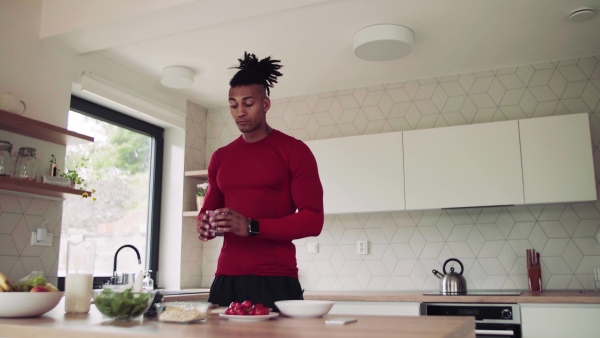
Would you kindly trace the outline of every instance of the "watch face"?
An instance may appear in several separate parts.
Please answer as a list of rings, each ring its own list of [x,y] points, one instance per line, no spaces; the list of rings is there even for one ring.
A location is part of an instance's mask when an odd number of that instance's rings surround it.
[[[259,232],[259,222],[256,220],[249,218],[247,220],[248,234],[249,232],[250,236],[256,236]]]

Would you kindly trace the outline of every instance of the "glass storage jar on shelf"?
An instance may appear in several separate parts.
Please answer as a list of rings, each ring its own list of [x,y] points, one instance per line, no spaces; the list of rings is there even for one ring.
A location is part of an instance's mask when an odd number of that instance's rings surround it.
[[[36,149],[28,147],[20,147],[19,150],[16,161],[14,175],[15,178],[24,179],[31,181],[35,181],[37,177],[37,167],[38,165],[36,155]]]
[[[11,168],[12,160],[12,145],[9,141],[0,140],[0,176],[4,176],[6,177],[10,176],[11,172],[12,172]]]

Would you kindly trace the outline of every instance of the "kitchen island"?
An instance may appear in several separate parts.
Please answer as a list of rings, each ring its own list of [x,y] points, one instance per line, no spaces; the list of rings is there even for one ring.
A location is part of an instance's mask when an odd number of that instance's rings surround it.
[[[352,316],[358,319],[357,322],[345,325],[326,325],[324,320],[339,316],[329,315],[319,318],[298,319],[281,316],[266,321],[252,322],[229,321],[215,313],[211,314],[205,323],[193,324],[184,324],[162,323],[153,318],[128,322],[113,321],[101,315],[92,304],[89,314],[64,314],[64,299],[51,311],[40,317],[28,318],[0,318],[0,337],[40,337],[49,338],[58,337],[62,338],[129,337],[143,336],[148,337],[277,337],[390,337],[431,338],[475,338],[475,322],[473,317],[394,317],[393,320],[384,316]]]

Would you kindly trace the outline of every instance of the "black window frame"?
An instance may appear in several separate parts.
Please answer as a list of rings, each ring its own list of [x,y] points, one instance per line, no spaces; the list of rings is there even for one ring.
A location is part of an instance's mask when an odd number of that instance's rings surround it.
[[[152,149],[154,150],[152,155],[151,178],[151,184],[150,209],[148,217],[149,223],[146,253],[147,260],[146,265],[147,269],[152,271],[151,276],[155,283],[155,288],[158,288],[157,278],[159,259],[160,228],[162,185],[164,146],[164,129],[160,127],[119,112],[76,96],[72,94],[71,99],[70,110],[130,130],[149,136],[152,140]],[[101,288],[102,284],[109,280],[112,276],[94,276],[94,289]],[[64,277],[58,277],[58,288],[64,291]]]

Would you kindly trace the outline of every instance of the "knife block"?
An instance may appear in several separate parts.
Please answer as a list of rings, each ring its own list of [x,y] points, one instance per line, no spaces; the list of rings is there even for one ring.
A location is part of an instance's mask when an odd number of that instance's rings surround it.
[[[528,279],[529,291],[532,292],[541,292],[542,290],[541,270],[541,266],[531,266],[533,267],[528,267]]]

